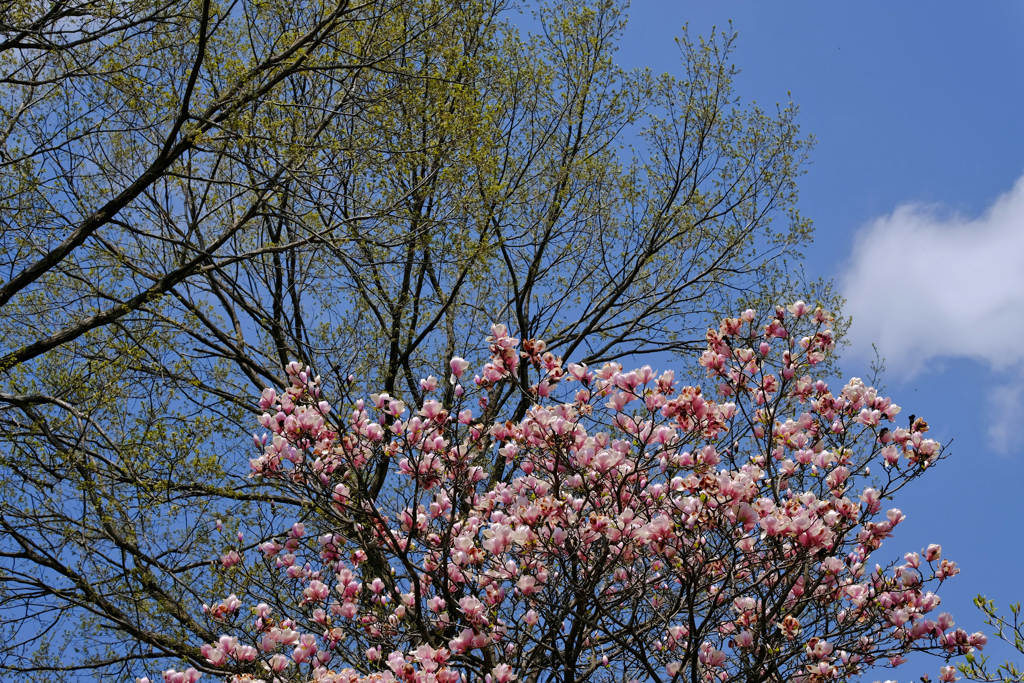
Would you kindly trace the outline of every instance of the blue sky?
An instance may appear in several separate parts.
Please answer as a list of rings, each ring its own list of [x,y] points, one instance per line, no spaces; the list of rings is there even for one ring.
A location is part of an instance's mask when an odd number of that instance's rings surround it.
[[[980,591],[1003,605],[1024,598],[1024,547],[1019,516],[1024,503],[1024,443],[1018,436],[1024,417],[1024,341],[1024,180],[1024,145],[1024,2],[736,2],[673,0],[635,0],[617,61],[625,67],[648,66],[657,72],[678,71],[678,52],[673,40],[687,22],[693,35],[732,25],[740,34],[734,61],[742,71],[736,83],[739,95],[769,108],[791,96],[800,106],[803,129],[819,138],[801,187],[800,210],[815,221],[816,239],[806,264],[808,275],[834,277],[850,300],[853,345],[842,364],[845,375],[864,375],[872,340],[886,357],[888,391],[904,410],[928,418],[934,437],[951,445],[952,456],[895,502],[909,517],[884,549],[895,555],[938,541],[963,572],[943,589],[943,606],[967,630],[984,629],[970,599]],[[916,660],[895,671],[868,677],[911,681],[927,671],[935,680],[939,663]],[[1008,652],[991,646],[995,660]]]

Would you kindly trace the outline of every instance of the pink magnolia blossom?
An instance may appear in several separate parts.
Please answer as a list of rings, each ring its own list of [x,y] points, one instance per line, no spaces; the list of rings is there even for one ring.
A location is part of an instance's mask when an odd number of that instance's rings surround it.
[[[469,362],[459,357],[453,357],[450,362],[450,368],[453,376],[460,379],[470,366]]]
[[[194,683],[200,678],[202,674],[192,667],[181,672],[172,669],[162,672],[164,683]],[[138,679],[141,680],[149,680],[147,679]]]
[[[517,678],[512,669],[508,664],[500,664],[494,668],[491,673],[494,683],[509,683]]]

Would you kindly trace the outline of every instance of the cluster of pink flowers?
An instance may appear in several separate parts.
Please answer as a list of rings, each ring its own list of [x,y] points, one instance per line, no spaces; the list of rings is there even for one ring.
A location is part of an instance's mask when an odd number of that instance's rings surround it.
[[[166,683],[195,683],[203,675],[198,671],[191,667],[186,670],[181,672],[171,669],[163,672],[162,679]],[[136,679],[137,683],[150,683],[150,678],[141,678]]]
[[[617,362],[593,368],[556,357],[541,340],[517,341],[502,324],[492,326],[487,361],[465,389],[470,363],[451,359],[452,403],[431,396],[442,385],[432,376],[419,383],[426,397],[417,408],[385,393],[357,401],[337,423],[311,369],[291,363],[287,390],[262,392],[260,424],[270,432],[254,439],[263,452],[251,461],[252,476],[306,502],[307,517],[254,545],[255,554],[230,547],[219,562],[227,581],[240,566],[263,566],[274,583],[265,600],[250,588],[252,621],[242,620],[236,594],[205,610],[226,635],[203,646],[200,667],[234,681],[505,683],[548,677],[582,681],[608,669],[624,680],[725,681],[751,676],[811,682],[850,678],[873,666],[898,666],[912,650],[954,655],[984,646],[985,637],[954,628],[950,614],[932,615],[941,602],[933,589],[959,570],[934,546],[883,567],[871,558],[905,517],[899,509],[883,510],[883,501],[943,457],[922,419],[897,428],[900,408],[855,377],[837,391],[812,374],[835,348],[828,313],[797,302],[762,319],[751,309],[711,330],[700,362],[715,385],[715,397],[646,366],[626,373]],[[521,420],[503,418],[500,402],[510,395],[526,396],[531,404]]]

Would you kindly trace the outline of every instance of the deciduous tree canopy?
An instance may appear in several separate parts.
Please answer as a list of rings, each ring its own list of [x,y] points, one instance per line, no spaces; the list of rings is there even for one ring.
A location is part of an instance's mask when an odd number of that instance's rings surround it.
[[[198,648],[216,635],[190,606],[210,601],[222,582],[208,567],[221,550],[211,519],[258,520],[269,505],[303,514],[299,499],[249,475],[250,448],[238,439],[261,411],[250,396],[287,383],[286,366],[297,358],[330,382],[339,408],[365,389],[384,391],[418,409],[425,399],[419,380],[457,354],[475,363],[488,353],[476,334],[496,322],[523,339],[545,339],[549,350],[570,362],[594,364],[633,355],[703,349],[705,322],[745,300],[777,300],[811,227],[795,210],[797,177],[807,149],[791,106],[769,113],[742,103],[732,89],[732,35],[681,41],[678,73],[661,75],[618,68],[613,54],[625,20],[621,3],[608,0],[519,7],[503,0],[167,1],[162,0],[14,2],[0,2],[0,322],[1,326],[0,446],[0,618],[9,636],[0,648],[4,677],[33,680],[96,675],[127,679],[153,662],[200,661]],[[489,423],[525,418],[532,401],[524,386],[504,382],[481,417]],[[445,406],[455,399],[447,370],[439,379]],[[812,287],[811,297],[832,298],[825,285]],[[488,473],[502,477],[500,459]]]

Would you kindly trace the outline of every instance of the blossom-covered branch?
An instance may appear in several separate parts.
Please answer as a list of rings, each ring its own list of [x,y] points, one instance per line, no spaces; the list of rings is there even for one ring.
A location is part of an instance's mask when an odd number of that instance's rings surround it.
[[[451,402],[436,400],[437,379],[423,379],[425,399],[417,410],[389,394],[373,394],[336,417],[314,372],[296,362],[289,366],[290,387],[263,391],[253,475],[303,500],[305,515],[248,547],[232,542],[218,562],[226,592],[243,572],[256,589],[203,607],[212,629],[225,634],[204,646],[196,669],[167,673],[169,680],[191,680],[203,670],[235,681],[466,683],[624,681],[820,681],[851,678],[877,666],[897,667],[912,650],[951,656],[981,648],[986,637],[956,629],[934,590],[959,570],[934,544],[899,561],[879,560],[879,548],[906,516],[882,503],[943,459],[922,418],[899,427],[900,408],[855,377],[836,391],[814,373],[834,349],[829,312],[797,302],[762,316],[751,309],[709,331],[701,361],[713,390],[678,384],[672,371],[563,363],[539,340],[518,341],[503,324],[491,327],[489,360],[473,378],[461,357],[450,360]],[[515,382],[533,404],[522,421],[487,420],[490,395]],[[497,477],[486,467],[496,456],[505,463]]]

